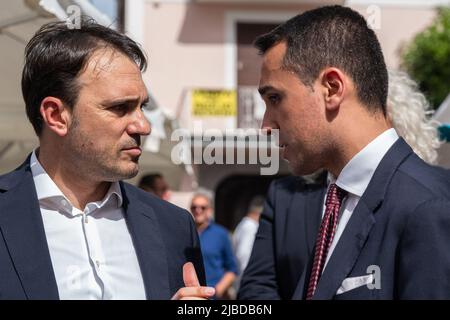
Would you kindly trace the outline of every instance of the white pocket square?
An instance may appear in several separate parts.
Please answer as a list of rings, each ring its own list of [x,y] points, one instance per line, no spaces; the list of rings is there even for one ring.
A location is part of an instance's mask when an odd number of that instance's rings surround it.
[[[340,287],[336,293],[336,295],[342,294],[349,291],[365,285],[372,284],[374,280],[374,278],[373,274],[369,274],[364,276],[354,277],[344,279]]]

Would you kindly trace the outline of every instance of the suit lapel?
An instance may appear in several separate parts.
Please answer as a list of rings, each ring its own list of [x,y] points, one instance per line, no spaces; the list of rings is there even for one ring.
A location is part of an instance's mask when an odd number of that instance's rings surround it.
[[[122,192],[124,197],[124,208],[126,221],[132,237],[143,278],[147,297],[147,299],[157,300],[170,298],[169,279],[167,259],[165,247],[162,238],[156,215],[152,207],[141,201],[130,188],[128,188],[125,184],[121,183]]]
[[[59,299],[58,291],[52,265],[44,229],[42,218],[31,172],[27,161],[23,166],[14,173],[14,179],[17,179],[13,187],[0,196],[0,228],[11,258],[16,270],[27,298],[30,299]]]

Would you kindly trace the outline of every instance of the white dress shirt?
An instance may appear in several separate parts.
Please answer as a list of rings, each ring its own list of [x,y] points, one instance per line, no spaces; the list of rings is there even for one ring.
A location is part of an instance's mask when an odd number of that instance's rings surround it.
[[[372,141],[354,156],[346,165],[342,170],[337,179],[328,172],[328,185],[327,192],[330,185],[334,183],[342,189],[348,192],[347,196],[344,200],[341,206],[338,224],[336,230],[335,235],[329,250],[323,271],[324,270],[347,224],[351,217],[354,210],[363,194],[367,188],[375,171],[382,159],[391,147],[397,141],[398,137],[396,130],[392,128],[385,131]],[[325,206],[326,194],[325,196],[322,217],[325,211],[326,205]]]
[[[88,203],[82,212],[73,206],[46,172],[37,159],[34,151],[30,160],[31,169],[36,189],[51,259],[60,299],[145,299],[145,289],[135,250],[124,217],[122,206],[122,196],[119,183],[113,182],[104,198],[100,201]]]

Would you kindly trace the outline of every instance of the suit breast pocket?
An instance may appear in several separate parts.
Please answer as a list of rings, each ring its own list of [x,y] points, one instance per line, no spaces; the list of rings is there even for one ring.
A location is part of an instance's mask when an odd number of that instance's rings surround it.
[[[373,290],[371,290],[372,285],[374,280],[373,274],[370,274],[362,276],[351,277],[344,279],[341,285],[337,291],[334,299],[373,299]]]
[[[341,294],[336,294],[333,299],[338,300],[371,300],[376,299],[376,294],[374,292],[378,290],[372,290],[367,287],[369,286],[364,285],[345,292]]]

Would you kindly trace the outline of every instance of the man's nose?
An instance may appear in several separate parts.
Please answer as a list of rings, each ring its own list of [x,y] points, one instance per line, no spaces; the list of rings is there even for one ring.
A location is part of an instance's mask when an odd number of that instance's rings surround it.
[[[266,110],[264,114],[261,126],[261,129],[267,132],[268,135],[272,134],[271,133],[271,131],[274,127],[273,123],[270,120],[267,110]]]
[[[151,132],[151,125],[150,123],[145,116],[142,110],[140,109],[139,109],[134,112],[132,116],[133,118],[131,122],[128,126],[128,132],[130,135],[133,134],[137,134],[145,136],[150,134]]]

